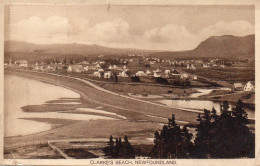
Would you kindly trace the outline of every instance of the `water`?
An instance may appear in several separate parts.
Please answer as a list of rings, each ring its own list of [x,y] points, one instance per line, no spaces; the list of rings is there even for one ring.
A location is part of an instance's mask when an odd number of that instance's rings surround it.
[[[221,103],[212,101],[198,100],[159,100],[158,102],[162,103],[168,106],[178,108],[187,108],[192,110],[193,109],[197,110],[201,110],[205,109],[212,110],[213,106],[215,108],[218,113],[220,113],[220,104]],[[254,119],[255,117],[255,112],[254,110],[246,109],[249,118]]]
[[[195,89],[200,92],[198,93],[194,93],[189,95],[189,97],[193,98],[197,98],[203,95],[204,95],[208,94],[214,90],[232,90],[229,88],[224,88],[210,89],[195,88],[193,89]]]
[[[44,131],[51,129],[51,124],[29,120],[19,119],[22,118],[56,118],[60,119],[81,120],[111,119],[114,119],[105,116],[74,114],[67,113],[49,112],[35,113],[25,112],[20,108],[27,105],[37,105],[46,104],[45,102],[62,98],[68,98],[79,99],[80,95],[73,91],[57,86],[33,80],[21,77],[13,76],[9,75],[5,75],[4,80],[4,127],[4,136],[6,137],[31,134]]]

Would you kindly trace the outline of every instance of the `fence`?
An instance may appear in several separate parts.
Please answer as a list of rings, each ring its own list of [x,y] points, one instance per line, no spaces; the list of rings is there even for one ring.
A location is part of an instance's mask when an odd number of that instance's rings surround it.
[[[37,145],[47,145],[48,143],[48,141],[46,140],[35,140],[37,141],[32,141],[16,144],[8,145],[4,145],[4,150],[11,150],[23,147]]]

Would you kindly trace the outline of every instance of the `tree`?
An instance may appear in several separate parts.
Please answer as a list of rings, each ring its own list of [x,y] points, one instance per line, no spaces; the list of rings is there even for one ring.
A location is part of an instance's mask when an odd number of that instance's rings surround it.
[[[204,113],[202,117],[199,115],[197,119],[199,123],[197,126],[197,136],[195,140],[195,149],[193,155],[198,158],[233,158],[250,157],[254,157],[254,150],[255,142],[254,144],[255,137],[253,133],[249,129],[247,126],[248,123],[247,114],[244,109],[244,104],[240,99],[234,108],[230,111],[229,108],[229,104],[225,100],[221,106],[221,114],[217,116],[216,110],[213,108],[210,114],[208,110],[204,110]]]
[[[114,72],[115,82],[116,83],[118,83],[118,77],[116,72]]]
[[[176,124],[174,113],[171,118],[168,119],[168,125],[164,125],[163,128],[159,134],[158,130],[154,135],[155,136],[154,141],[154,146],[150,154],[152,157],[157,158],[189,158],[190,150],[191,150],[193,146],[191,140],[192,136],[193,135],[188,132],[187,127],[180,128],[180,126]]]
[[[113,140],[112,134],[109,139],[108,146],[103,149],[104,152],[106,157],[108,158],[112,158],[114,155],[114,146],[115,142]]]
[[[128,140],[127,136],[124,137],[124,141],[122,143],[122,139],[120,137],[115,139],[117,140],[114,143],[112,135],[110,136],[108,144],[108,146],[103,149],[103,153],[104,152],[106,157],[109,158],[135,158],[135,153],[134,149],[131,144]]]
[[[194,148],[193,156],[194,154],[195,156],[193,157],[200,158],[207,158],[210,151],[210,146],[209,141],[210,135],[211,123],[210,111],[205,109],[204,110],[204,114],[201,116],[199,113],[197,120],[199,123],[196,130],[197,132],[196,137],[194,143],[195,143]]]
[[[131,144],[128,140],[127,136],[125,136],[124,139],[122,151],[123,151],[123,154],[122,154],[124,158],[135,158],[135,155],[134,150]]]

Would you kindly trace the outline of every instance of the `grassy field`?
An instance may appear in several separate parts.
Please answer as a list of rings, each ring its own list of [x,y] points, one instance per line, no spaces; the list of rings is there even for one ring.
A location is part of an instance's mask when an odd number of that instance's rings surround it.
[[[7,159],[14,159],[12,158],[19,159],[63,159],[63,157],[59,155],[59,154],[55,152],[46,144],[47,145],[34,145],[22,147],[18,148],[14,150],[9,150],[4,152],[4,158]]]
[[[196,75],[208,78],[215,80],[224,81],[231,83],[233,83],[240,82],[244,84],[249,81],[254,81],[255,79],[255,71],[254,66],[250,67],[227,67],[223,68],[219,67],[203,68],[197,68],[197,70],[181,69],[189,73],[196,74]]]
[[[187,95],[198,92],[197,90],[193,89],[183,89],[179,88],[158,86],[146,85],[130,85],[114,84],[110,84],[100,83],[99,86],[100,86],[111,91],[119,93],[128,94],[126,93],[143,94],[154,95],[167,94],[186,95]]]

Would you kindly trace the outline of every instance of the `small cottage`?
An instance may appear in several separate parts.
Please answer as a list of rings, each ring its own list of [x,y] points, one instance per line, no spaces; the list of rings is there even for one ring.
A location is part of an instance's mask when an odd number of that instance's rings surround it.
[[[251,81],[247,82],[247,83],[244,87],[244,91],[255,91],[255,82],[254,81]]]

